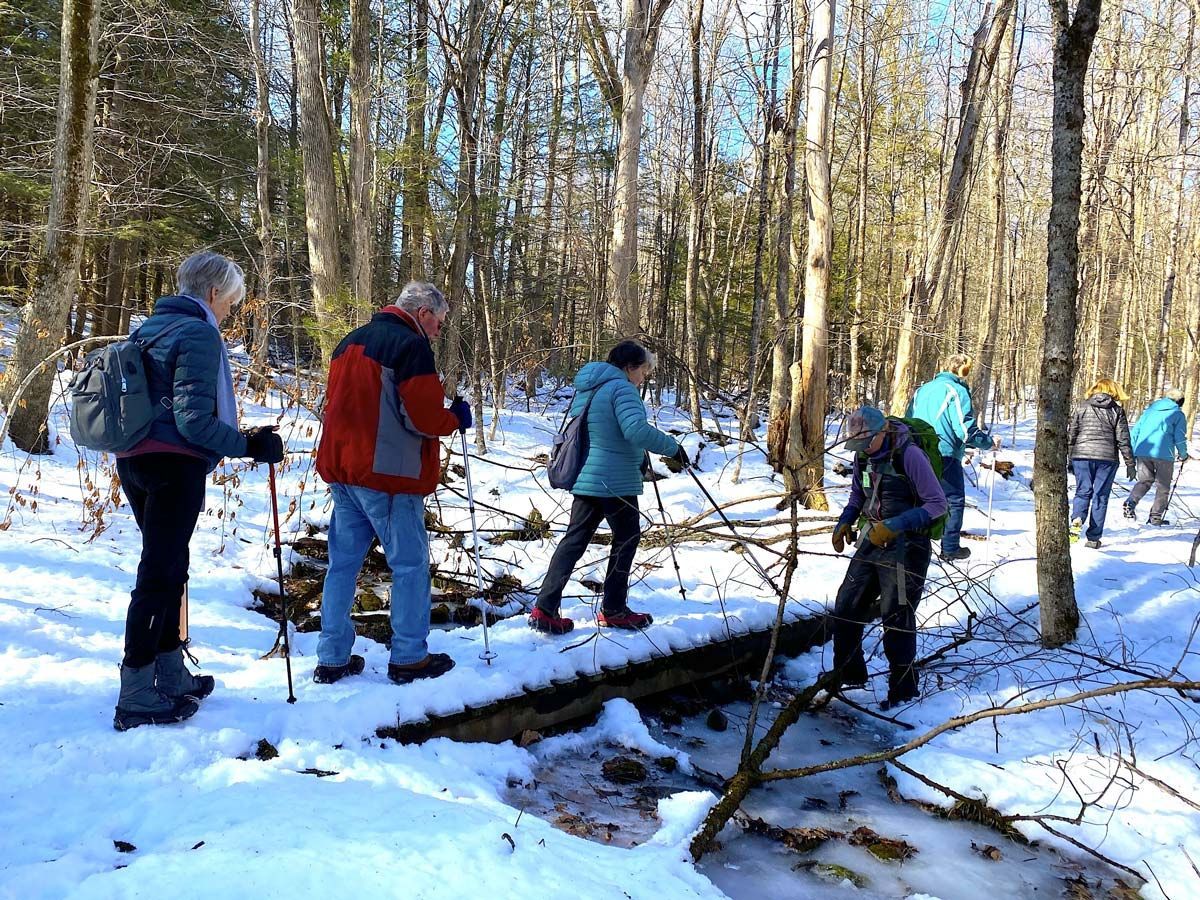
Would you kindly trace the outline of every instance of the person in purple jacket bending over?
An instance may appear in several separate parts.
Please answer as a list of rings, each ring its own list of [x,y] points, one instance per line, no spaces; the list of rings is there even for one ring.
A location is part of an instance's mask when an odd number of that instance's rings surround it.
[[[884,651],[890,666],[888,695],[881,707],[886,710],[919,697],[918,675],[915,669],[916,641],[915,609],[921,598],[931,554],[930,525],[947,512],[947,499],[925,451],[911,437],[907,425],[886,418],[880,410],[865,405],[848,416],[846,448],[855,452],[849,500],[832,534],[833,548],[840,554],[859,523],[863,531],[837,595],[834,611],[834,671],[844,688],[866,687],[868,673],[862,647],[864,627],[874,618],[876,601],[882,618]]]

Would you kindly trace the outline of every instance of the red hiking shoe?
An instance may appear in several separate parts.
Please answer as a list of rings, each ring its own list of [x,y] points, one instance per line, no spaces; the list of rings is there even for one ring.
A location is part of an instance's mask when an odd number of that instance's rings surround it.
[[[555,616],[545,612],[539,607],[535,606],[533,611],[528,619],[529,626],[538,632],[560,635],[566,634],[572,631],[575,623],[571,619],[559,616]]]
[[[651,614],[636,612],[626,608],[615,612],[607,613],[602,611],[597,618],[598,624],[603,627],[608,627],[626,630],[638,630],[643,629],[652,624],[653,620]]]

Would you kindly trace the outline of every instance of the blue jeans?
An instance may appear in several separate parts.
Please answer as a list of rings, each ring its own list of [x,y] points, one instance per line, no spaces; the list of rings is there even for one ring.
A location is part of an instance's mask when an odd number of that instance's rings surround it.
[[[1085,539],[1094,541],[1101,538],[1104,526],[1109,498],[1117,469],[1117,461],[1110,460],[1072,459],[1071,464],[1076,480],[1076,489],[1072,505],[1072,520],[1086,521]],[[1087,518],[1090,505],[1090,519]]]
[[[356,486],[330,484],[334,505],[328,536],[329,566],[324,584],[321,612],[321,631],[317,651],[319,665],[338,666],[347,664],[356,635],[350,615],[355,595],[356,580],[373,538],[378,537],[392,573],[390,612],[392,633],[390,663],[404,665],[419,662],[426,657],[431,605],[431,582],[422,496],[405,494],[392,495]]]
[[[942,456],[943,469],[940,483],[943,489],[948,506],[948,513],[941,541],[942,554],[953,553],[960,549],[960,535],[964,518],[965,500],[965,487],[964,472],[961,461],[954,457]]]

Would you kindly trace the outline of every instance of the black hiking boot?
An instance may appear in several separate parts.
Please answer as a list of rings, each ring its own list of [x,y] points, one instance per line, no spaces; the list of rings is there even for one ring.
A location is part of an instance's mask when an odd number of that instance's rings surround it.
[[[1130,520],[1136,521],[1137,517],[1136,516],[1135,507],[1125,502],[1122,506],[1123,517]]]
[[[893,670],[889,675],[889,688],[887,698],[880,704],[880,708],[885,711],[907,704],[919,698],[919,682],[916,667],[909,665],[898,670]]]
[[[339,666],[321,665],[316,666],[313,673],[313,681],[320,684],[332,684],[347,676],[361,674],[365,669],[365,659],[358,655],[351,655],[347,663]]]
[[[185,720],[195,714],[199,706],[198,701],[191,696],[169,697],[155,686],[155,675],[156,665],[152,663],[138,668],[121,665],[121,689],[113,720],[114,729],[124,731],[147,724],[159,725],[176,723]]]
[[[951,560],[951,561],[968,559],[971,555],[970,547],[960,546],[957,550],[941,553],[942,560]]]
[[[202,675],[195,675],[186,668],[184,660],[184,650],[182,646],[173,650],[158,654],[155,663],[156,676],[155,680],[158,690],[168,697],[175,699],[186,696],[200,700],[211,694],[215,687],[215,680],[212,676]]]
[[[449,671],[455,667],[455,662],[448,654],[438,653],[430,653],[421,663],[409,666],[390,663],[388,667],[388,678],[396,684],[407,684],[417,680],[437,677]]]

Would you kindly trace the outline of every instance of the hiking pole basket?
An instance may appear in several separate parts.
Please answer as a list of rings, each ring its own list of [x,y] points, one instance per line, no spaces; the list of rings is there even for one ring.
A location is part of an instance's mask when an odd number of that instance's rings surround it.
[[[287,702],[293,705],[296,701],[293,688],[293,682],[290,658],[289,621],[287,599],[282,562],[280,529],[277,497],[275,463],[269,463],[269,481],[274,527],[274,554],[277,564],[277,572],[280,591],[281,615],[279,640],[281,640],[287,676],[288,692]]]
[[[498,655],[490,649],[488,617],[488,602],[484,594],[484,589],[478,544],[475,505],[470,470],[468,447],[465,428],[459,428],[461,445],[472,533],[472,548],[476,580],[481,604],[481,614],[485,649],[478,657],[483,660],[490,666],[492,660]]]

